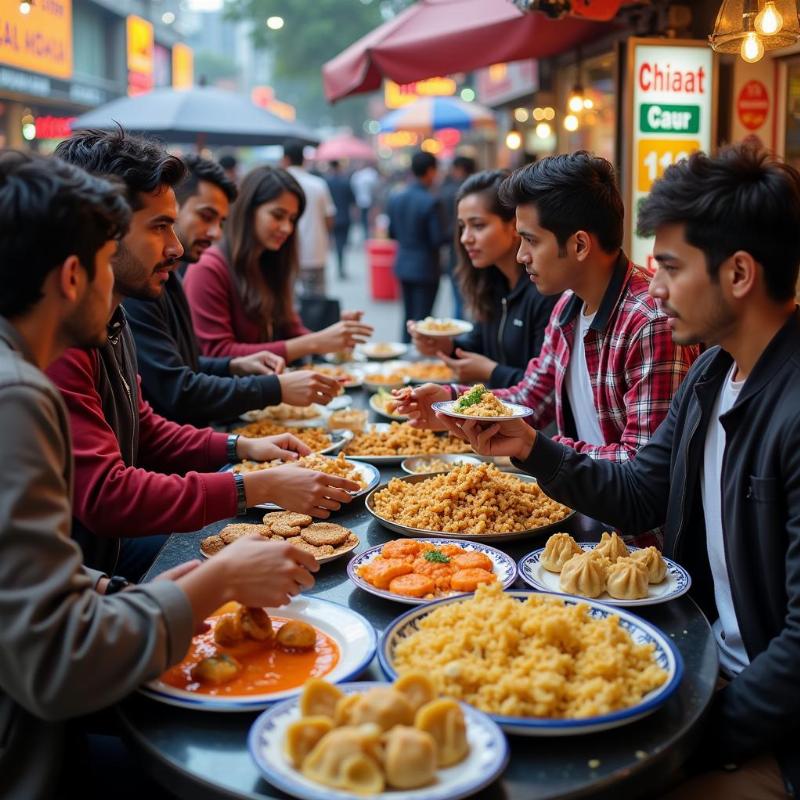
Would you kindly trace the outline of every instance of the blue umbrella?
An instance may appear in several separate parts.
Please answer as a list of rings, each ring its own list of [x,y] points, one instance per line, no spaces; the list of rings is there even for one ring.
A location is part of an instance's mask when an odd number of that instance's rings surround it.
[[[449,128],[463,130],[484,126],[491,126],[496,123],[491,110],[477,104],[465,102],[453,97],[423,97],[384,116],[380,121],[380,132],[407,131],[422,133]]]

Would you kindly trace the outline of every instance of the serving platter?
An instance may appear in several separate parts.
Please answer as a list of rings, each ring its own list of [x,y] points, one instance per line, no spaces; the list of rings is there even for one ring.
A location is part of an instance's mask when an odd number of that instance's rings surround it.
[[[691,586],[691,578],[687,570],[670,559],[664,557],[667,567],[667,575],[660,584],[648,584],[648,597],[634,600],[626,600],[613,598],[604,591],[596,600],[606,604],[623,607],[652,605],[667,602],[677,598],[688,592]],[[560,588],[560,575],[545,569],[540,562],[545,548],[540,548],[524,556],[518,563],[518,569],[520,576],[528,585],[537,590],[558,594],[568,594]],[[593,550],[598,543],[578,542],[584,552]],[[628,550],[632,552],[641,548],[628,546]]]
[[[265,609],[270,616],[307,622],[335,641],[339,651],[339,660],[332,670],[323,677],[332,683],[340,683],[358,676],[367,666],[375,655],[377,640],[374,628],[363,616],[343,605],[309,596],[298,595],[287,606]],[[180,689],[156,679],[139,688],[139,692],[152,699],[170,705],[191,709],[215,712],[237,712],[259,710],[273,703],[298,695],[302,690],[302,685],[287,690],[266,692],[255,695],[209,695]]]
[[[508,402],[502,401],[504,406],[510,410],[510,414],[498,416],[490,416],[470,415],[459,412],[455,410],[458,400],[451,400],[447,401],[438,401],[431,404],[432,410],[442,413],[453,418],[474,421],[478,421],[486,424],[487,426],[495,423],[524,418],[533,414],[534,410],[530,407]]]
[[[562,719],[489,715],[506,733],[528,736],[567,736],[593,733],[630,724],[654,712],[670,698],[678,688],[683,675],[683,660],[678,650],[668,637],[652,624],[626,610],[589,599],[545,593],[569,605],[582,603],[588,605],[590,616],[600,620],[614,615],[619,618],[620,624],[631,636],[635,643],[652,645],[654,661],[667,672],[667,679],[662,685],[644,696],[640,702],[626,709],[598,716],[574,719]],[[387,627],[381,639],[378,650],[378,659],[382,670],[390,681],[398,677],[394,665],[394,653],[398,642],[415,632],[421,621],[435,609],[445,604],[463,602],[464,596],[457,596],[431,602],[402,614]],[[506,593],[521,602],[531,595],[531,591],[510,591]]]
[[[517,572],[516,565],[511,557],[497,549],[478,542],[467,542],[454,539],[435,539],[420,539],[420,540],[437,546],[448,544],[458,545],[467,552],[475,552],[484,554],[490,558],[493,563],[493,571],[504,589],[509,588],[515,580]],[[383,545],[378,545],[367,550],[349,561],[347,567],[347,573],[350,579],[356,586],[373,595],[408,605],[422,605],[433,601],[420,598],[408,597],[377,588],[359,575],[359,570],[368,564],[380,555]],[[451,596],[469,594],[471,592],[453,592]]]
[[[378,800],[455,800],[474,795],[495,780],[505,769],[509,756],[508,745],[500,729],[487,715],[462,703],[470,752],[464,760],[454,766],[437,770],[437,781],[431,785],[411,790],[392,789],[369,796]],[[301,716],[297,699],[293,698],[272,707],[257,718],[248,734],[248,748],[252,758],[266,781],[286,793],[302,800],[362,800],[364,796],[326,786],[310,780],[292,766],[284,754],[284,743],[287,727]],[[375,687],[388,685],[381,682],[340,683],[339,688],[347,695],[363,692]]]
[[[415,322],[415,329],[419,334],[430,337],[439,338],[450,338],[464,335],[471,332],[474,326],[471,322],[465,320],[449,318],[433,318],[436,323],[449,323],[452,329],[447,331],[430,331],[419,326],[425,325],[425,320],[420,320]]]
[[[377,465],[398,465],[405,459],[415,455],[429,455],[433,456],[446,455],[450,455],[445,453],[437,454],[423,454],[403,453],[392,455],[363,455],[348,453],[346,454],[347,460],[366,462]],[[374,432],[386,432],[390,430],[391,423],[370,423],[365,428],[365,433]]]
[[[359,353],[371,360],[378,361],[382,361],[399,358],[407,354],[409,347],[408,345],[400,342],[374,342],[356,345],[355,352]]]
[[[365,503],[365,507],[374,518],[387,528],[402,535],[415,538],[426,537],[496,543],[520,540],[537,537],[546,537],[553,533],[564,530],[576,512],[573,510],[561,520],[551,524],[512,533],[494,533],[478,534],[445,532],[414,528],[387,519],[379,514],[374,508],[374,495],[388,486],[388,482],[377,487],[368,494]],[[414,484],[428,479],[432,476],[427,474],[403,476],[395,479]],[[528,475],[515,475],[519,480],[530,483],[536,483],[536,479]]]
[[[463,464],[478,464],[482,463],[482,459],[476,456],[467,454],[445,454],[447,455],[431,456],[426,455],[420,456],[412,456],[404,459],[400,465],[401,469],[408,474],[413,475],[419,475],[423,474],[429,476],[443,470],[433,469],[424,470],[415,467],[423,467],[430,464],[433,461],[441,461],[456,466]]]

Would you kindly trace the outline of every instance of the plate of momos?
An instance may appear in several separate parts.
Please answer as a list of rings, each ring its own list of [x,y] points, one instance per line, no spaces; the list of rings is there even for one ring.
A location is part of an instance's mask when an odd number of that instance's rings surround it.
[[[306,800],[353,799],[371,797],[387,800],[452,800],[473,795],[496,779],[506,766],[510,752],[502,731],[488,716],[466,704],[438,697],[429,678],[421,672],[406,675],[393,684],[378,682],[347,683],[336,686],[319,679],[308,680],[300,697],[278,704],[259,716],[249,731],[248,744],[252,758],[267,781],[288,794]]]
[[[544,591],[589,597],[611,605],[624,606],[652,605],[672,600],[686,593],[691,585],[691,577],[683,567],[663,556],[655,547],[639,548],[626,545],[617,533],[603,532],[600,543],[576,542],[568,533],[554,533],[544,546],[523,557],[518,564],[519,575],[532,588]]]

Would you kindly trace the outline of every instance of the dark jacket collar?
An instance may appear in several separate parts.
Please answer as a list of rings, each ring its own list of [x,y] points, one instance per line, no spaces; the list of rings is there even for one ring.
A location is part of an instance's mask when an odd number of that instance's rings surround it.
[[[626,254],[621,250],[614,266],[610,280],[592,323],[590,329],[599,332],[604,331],[617,304],[623,288],[632,269],[630,262]],[[573,295],[563,309],[559,318],[559,324],[562,328],[573,321],[584,305],[584,300],[573,293]]]
[[[8,319],[0,314],[0,337],[7,342],[11,349],[20,353],[24,359],[30,363],[35,365],[34,359],[26,341]]]
[[[118,339],[123,329],[127,324],[127,319],[124,312],[123,306],[120,304],[112,314],[107,325],[107,333],[109,341],[114,345]]]

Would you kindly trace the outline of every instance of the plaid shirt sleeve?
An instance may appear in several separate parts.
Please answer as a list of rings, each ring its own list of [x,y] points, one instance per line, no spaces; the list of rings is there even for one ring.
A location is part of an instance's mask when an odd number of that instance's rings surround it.
[[[674,395],[698,353],[698,348],[675,345],[665,316],[659,316],[643,324],[635,336],[625,344],[625,354],[619,365],[623,374],[611,380],[624,380],[624,406],[626,413],[625,425],[617,443],[599,446],[561,436],[552,437],[557,441],[593,458],[622,462],[634,457],[640,447],[648,441],[667,414]]]

